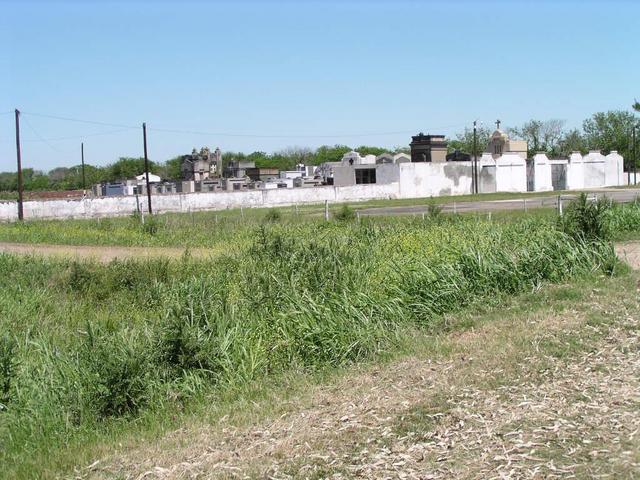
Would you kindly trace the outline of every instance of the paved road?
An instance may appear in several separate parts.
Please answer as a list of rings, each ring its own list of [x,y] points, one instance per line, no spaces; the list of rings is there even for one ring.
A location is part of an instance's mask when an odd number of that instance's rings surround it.
[[[508,200],[474,201],[455,202],[443,204],[443,211],[452,213],[475,212],[483,212],[507,210],[527,210],[533,208],[549,207],[557,208],[559,195],[551,193],[547,196],[536,196],[525,194],[522,197]],[[424,205],[389,207],[376,207],[359,210],[360,215],[410,215],[421,214],[427,211],[428,205]],[[630,202],[640,196],[640,188],[635,189],[600,189],[588,191],[589,196],[605,196],[621,203]],[[578,194],[561,194],[563,204],[567,203]]]

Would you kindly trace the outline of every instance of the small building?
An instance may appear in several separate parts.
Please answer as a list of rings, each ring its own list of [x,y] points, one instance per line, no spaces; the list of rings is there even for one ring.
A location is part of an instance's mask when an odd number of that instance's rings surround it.
[[[491,136],[487,145],[485,152],[491,154],[495,160],[503,154],[514,153],[525,159],[527,158],[527,150],[528,146],[526,140],[516,140],[510,139],[506,133],[498,129],[496,129]]]
[[[247,189],[248,184],[247,177],[241,177],[239,178],[224,178],[222,182],[222,189],[226,191],[238,191]]]
[[[120,196],[125,195],[125,185],[122,183],[109,183],[104,186],[104,196]]]
[[[253,167],[251,168],[245,168],[245,175],[254,181],[266,180],[272,177],[277,177],[279,174],[279,170],[272,168]]]
[[[247,176],[247,170],[256,168],[254,161],[248,160],[233,160],[228,163],[224,170],[224,178],[242,178]]]
[[[222,157],[220,149],[218,147],[212,154],[208,147],[203,147],[198,153],[195,147],[190,155],[184,155],[181,160],[181,178],[184,180],[202,181],[220,173],[222,169]]]
[[[444,135],[426,135],[421,132],[417,135],[412,137],[412,142],[410,143],[411,153],[411,162],[446,162],[447,147],[447,143]]]
[[[293,180],[294,187],[299,188],[304,188],[320,186],[323,184],[322,179],[319,177],[303,176],[305,177],[298,177]]]
[[[471,155],[463,152],[457,149],[452,152],[446,155],[446,160],[447,162],[454,161],[471,161]]]

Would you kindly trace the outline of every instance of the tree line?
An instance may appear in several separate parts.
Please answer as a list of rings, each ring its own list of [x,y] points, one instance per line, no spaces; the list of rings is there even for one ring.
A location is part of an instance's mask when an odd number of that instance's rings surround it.
[[[631,132],[634,125],[638,125],[638,116],[633,112],[617,110],[596,113],[584,121],[580,129],[566,129],[564,121],[555,119],[545,120],[532,119],[522,125],[505,129],[511,137],[528,141],[528,158],[541,151],[552,157],[565,157],[575,150],[585,154],[590,150],[601,150],[606,153],[616,149],[624,158],[627,169],[633,160]],[[393,149],[362,145],[354,148],[346,145],[324,145],[315,149],[304,147],[291,147],[272,153],[256,151],[249,154],[229,151],[223,153],[223,164],[233,161],[246,160],[254,161],[257,167],[284,170],[294,169],[297,164],[314,165],[340,160],[345,153],[355,149],[362,155],[372,154],[408,152],[409,147],[397,147]],[[45,190],[73,190],[82,188],[82,166],[77,165],[70,167],[59,167],[47,172],[27,168],[23,169],[23,180],[25,191]],[[115,162],[106,166],[85,165],[86,187],[97,183],[112,182],[136,176],[144,172],[144,158],[122,157]],[[150,171],[164,179],[180,179],[180,166],[182,157],[178,156],[163,162],[150,162]],[[473,153],[473,129],[467,128],[448,140],[449,151],[459,150],[468,153]],[[17,191],[17,172],[0,172],[0,191]],[[483,151],[493,130],[481,125],[477,130],[478,154]],[[636,101],[633,106],[634,112],[640,112],[640,102]]]

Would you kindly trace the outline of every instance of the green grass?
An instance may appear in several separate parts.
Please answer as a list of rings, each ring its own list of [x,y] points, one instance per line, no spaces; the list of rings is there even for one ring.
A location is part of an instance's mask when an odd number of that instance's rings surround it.
[[[263,209],[238,209],[213,212],[176,213],[156,215],[142,224],[136,216],[99,219],[75,220],[34,220],[11,223],[0,223],[0,241],[6,242],[75,245],[93,245],[215,248],[218,252],[242,250],[248,246],[246,240],[253,230],[263,224],[274,223],[295,227],[299,225],[317,225],[323,222],[323,207],[316,205]],[[346,204],[331,205],[331,217],[338,220],[346,207],[349,213],[347,220],[352,220],[356,212],[372,206],[413,205],[427,205],[426,218],[431,221],[441,202],[499,199],[519,197],[523,195],[499,193],[454,197],[442,197],[431,199],[392,200]],[[526,211],[497,211],[489,213],[461,213],[457,215],[441,212],[437,214],[450,219],[460,218],[472,218],[497,222],[516,222],[525,218],[554,221],[557,215],[555,208],[537,208]],[[626,205],[616,205],[610,219],[617,239],[636,239],[640,230],[640,204],[633,203]],[[397,217],[379,216],[361,216],[362,221],[374,224],[406,224],[421,220],[421,214]],[[529,195],[540,196],[549,192],[538,192]]]
[[[556,228],[554,222],[540,220],[500,223],[460,218],[433,221],[319,222],[240,224],[215,238],[242,247],[213,261],[185,258],[175,261],[116,262],[101,264],[0,255],[0,337],[7,353],[0,359],[5,371],[3,411],[0,415],[1,463],[12,478],[52,477],[54,471],[65,470],[76,456],[60,456],[61,449],[107,441],[133,428],[153,430],[174,422],[174,418],[229,391],[291,371],[310,372],[332,369],[373,358],[381,358],[398,348],[405,333],[413,328],[433,333],[450,328],[442,317],[475,302],[495,302],[502,298],[537,288],[543,283],[556,282],[617,268],[610,244],[576,241]]]
[[[111,443],[140,431],[151,436],[194,412],[210,410],[212,401],[223,404],[257,383],[267,384],[292,374],[313,374],[392,355],[405,345],[407,336],[418,330],[428,336],[466,327],[464,322],[451,315],[470,307],[489,310],[510,296],[528,293],[530,303],[543,301],[535,292],[544,284],[622,272],[609,243],[577,234],[551,216],[500,221],[479,216],[449,216],[434,212],[426,218],[353,219],[350,210],[343,220],[327,222],[297,216],[295,212],[243,211],[240,221],[231,212],[157,216],[155,228],[143,227],[135,218],[68,222],[30,222],[1,230],[42,239],[61,238],[97,244],[129,240],[130,244],[224,246],[227,253],[207,261],[186,256],[177,260],[117,261],[107,264],[0,255],[0,464],[10,478],[53,477],[88,459]],[[618,219],[616,209],[605,211],[609,224],[632,231],[638,208],[630,205]],[[575,295],[570,288],[557,294],[570,302]]]

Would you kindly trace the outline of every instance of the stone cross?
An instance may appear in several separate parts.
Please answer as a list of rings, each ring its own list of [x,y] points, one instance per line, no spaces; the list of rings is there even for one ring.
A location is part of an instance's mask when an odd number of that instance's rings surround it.
[[[499,119],[497,120],[496,121],[496,126],[498,130],[500,129],[500,125],[501,121]]]

